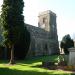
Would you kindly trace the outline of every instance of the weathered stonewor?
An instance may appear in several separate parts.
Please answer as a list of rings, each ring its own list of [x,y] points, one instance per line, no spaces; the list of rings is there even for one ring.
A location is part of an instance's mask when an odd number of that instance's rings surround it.
[[[75,48],[69,48],[68,51],[69,49],[69,54],[68,65],[70,66],[74,66],[75,68]]]
[[[41,12],[43,13],[39,14],[38,18],[39,17],[38,27],[37,27],[30,25],[27,24],[27,28],[30,33],[31,38],[30,47],[28,52],[27,57],[34,56],[47,55],[58,54],[59,52],[58,40],[57,29],[56,18],[56,14],[51,11],[47,10],[49,11]]]

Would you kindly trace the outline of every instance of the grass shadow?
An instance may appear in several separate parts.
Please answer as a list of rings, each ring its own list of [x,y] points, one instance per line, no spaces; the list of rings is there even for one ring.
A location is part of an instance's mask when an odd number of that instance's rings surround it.
[[[19,61],[19,65],[21,61],[22,64],[32,64],[37,62],[48,61],[57,61],[58,55],[52,55],[48,56],[43,56],[30,58],[23,60],[15,60],[17,64]],[[0,60],[0,63],[5,64],[6,64],[10,61],[8,60]]]
[[[14,69],[13,71],[13,69],[5,68],[0,68],[0,75],[75,75],[75,74],[52,74],[55,72],[49,72],[51,73],[44,72],[32,71],[23,71]]]
[[[23,60],[24,61],[20,60],[17,62],[21,62],[25,64],[30,64],[38,62],[49,61],[58,61],[58,55],[49,55],[51,56],[46,56],[34,57],[29,59],[25,59],[25,61]]]
[[[30,59],[26,60],[17,61],[15,65],[13,66],[6,66],[7,67],[3,66],[1,67],[0,68],[0,75],[18,75],[16,74],[20,75],[56,75],[55,73],[57,72],[55,71],[50,71],[46,70],[46,67],[45,70],[42,69],[41,64],[37,63],[39,62],[46,61],[57,61],[58,56],[43,56],[45,57],[41,57],[32,59],[28,60]],[[61,72],[57,74],[58,75],[74,75],[72,74],[61,74]],[[0,62],[1,63],[2,63],[1,65],[3,65],[3,63],[4,62],[4,66],[5,64],[6,63],[8,63],[4,61],[3,61]],[[11,69],[10,70],[10,68],[11,68]],[[19,68],[20,68],[20,69],[19,70]]]
[[[48,72],[44,72],[32,71],[23,71],[14,69],[13,71],[13,69],[5,68],[0,68],[0,75],[52,75],[53,72],[47,73]],[[53,73],[53,75],[54,75],[54,74]]]

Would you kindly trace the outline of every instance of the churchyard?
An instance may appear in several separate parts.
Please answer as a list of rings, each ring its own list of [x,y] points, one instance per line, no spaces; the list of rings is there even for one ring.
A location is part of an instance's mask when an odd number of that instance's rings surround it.
[[[32,58],[19,61],[19,60],[15,62],[17,63],[13,65],[9,65],[8,62],[9,61],[1,60],[0,61],[0,75],[57,75],[55,74],[60,75],[70,75],[74,74],[74,71],[65,70],[61,68],[55,69],[50,68],[52,69],[50,69],[46,67],[44,67],[42,66],[42,62],[50,61],[53,62],[58,62],[59,59],[62,59],[61,55],[53,55],[49,56],[45,56],[39,57],[33,58],[35,57]],[[51,65],[50,67],[52,67]]]
[[[4,0],[3,3],[2,8],[2,12],[0,17],[1,23],[0,28],[1,33],[0,34],[1,39],[0,40],[0,75],[56,75],[54,74],[61,75],[70,75],[75,74],[75,63],[74,58],[75,60],[75,54],[74,43],[70,36],[71,35],[68,35],[64,36],[61,42],[61,49],[64,49],[64,54],[60,54],[59,47],[59,45],[57,31],[56,14],[54,12],[50,11],[49,10],[42,13],[38,16],[39,18],[38,27],[28,25],[25,23],[24,22],[23,10],[24,4],[23,0]],[[69,50],[68,52],[68,48],[72,48]],[[29,58],[26,57],[28,56]]]

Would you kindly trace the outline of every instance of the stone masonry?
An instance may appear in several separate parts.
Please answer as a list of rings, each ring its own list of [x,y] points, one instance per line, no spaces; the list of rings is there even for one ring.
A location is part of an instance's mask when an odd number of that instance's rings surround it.
[[[49,10],[47,11],[45,11],[39,14],[38,19],[39,17],[38,27],[37,27],[30,25],[26,24],[28,25],[26,25],[28,30],[30,33],[31,42],[30,43],[30,47],[28,52],[27,57],[36,56],[47,55],[58,54],[59,52],[58,38],[57,31],[56,16],[56,14]]]

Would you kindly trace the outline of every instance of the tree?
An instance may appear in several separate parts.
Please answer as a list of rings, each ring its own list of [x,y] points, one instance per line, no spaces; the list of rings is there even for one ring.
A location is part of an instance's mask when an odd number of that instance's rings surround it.
[[[28,30],[25,29],[23,36],[23,38],[18,41],[15,45],[15,46],[14,54],[15,52],[14,56],[17,57],[15,58],[21,60],[25,59],[26,56],[28,52],[30,44],[30,32],[29,34]]]
[[[9,47],[11,51],[11,53],[10,64],[14,64],[14,46],[17,42],[18,43],[19,40],[23,39],[23,35],[25,30],[26,30],[26,27],[24,25],[24,21],[23,10],[24,4],[23,0],[5,0],[3,1],[2,10],[1,18],[2,22],[3,30],[4,41],[5,45]]]
[[[2,35],[2,30],[1,19],[1,14],[0,17],[0,45],[2,45],[2,38],[3,40]]]
[[[74,47],[74,43],[69,34],[65,35],[62,39],[61,44],[60,42],[60,47],[64,49],[64,53],[67,54],[69,53],[68,48]]]

